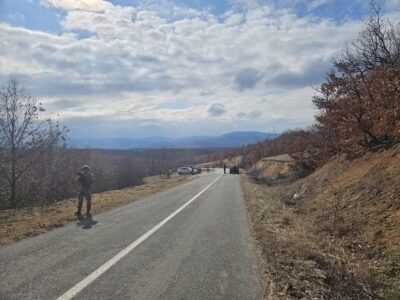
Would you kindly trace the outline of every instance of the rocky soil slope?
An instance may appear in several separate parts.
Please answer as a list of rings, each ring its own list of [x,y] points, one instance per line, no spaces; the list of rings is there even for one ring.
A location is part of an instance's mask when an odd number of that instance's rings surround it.
[[[249,178],[244,177],[242,182],[256,237],[259,243],[261,255],[263,259],[267,285],[266,292],[274,298],[295,299],[314,297],[329,299],[400,299],[400,145],[391,149],[370,153],[359,159],[350,160],[343,156],[335,157],[307,177],[297,179],[297,174],[289,171],[291,162],[268,158],[259,162],[251,172]]]

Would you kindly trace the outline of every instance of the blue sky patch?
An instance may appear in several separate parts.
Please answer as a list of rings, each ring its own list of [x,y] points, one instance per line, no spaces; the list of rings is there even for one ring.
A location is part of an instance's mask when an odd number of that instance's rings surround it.
[[[40,0],[17,1],[15,0],[0,0],[0,21],[14,26],[23,27],[28,29],[35,30],[56,34],[61,34],[63,31],[60,22],[66,16],[66,12],[52,7],[40,4]]]

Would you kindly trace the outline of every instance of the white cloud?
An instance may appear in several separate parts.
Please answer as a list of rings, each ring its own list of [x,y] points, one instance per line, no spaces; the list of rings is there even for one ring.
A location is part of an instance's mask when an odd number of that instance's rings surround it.
[[[389,4],[395,6],[395,7],[399,7],[400,5],[400,0],[388,0]]]
[[[308,10],[313,10],[332,1],[333,0],[312,0],[310,1],[306,1],[306,3]]]
[[[233,10],[227,13],[219,20],[208,12],[180,8],[168,2],[168,13],[160,11],[160,7],[120,7],[105,1],[97,0],[76,1],[46,0],[46,4],[67,10],[67,14],[62,23],[65,33],[59,36],[0,24],[0,74],[18,73],[35,95],[39,97],[64,119],[103,117],[102,120],[128,120],[144,122],[159,122],[183,124],[207,122],[212,119],[226,127],[235,124],[238,115],[243,122],[253,118],[252,126],[259,126],[259,130],[269,130],[261,127],[279,120],[287,120],[297,123],[311,123],[313,112],[311,105],[312,85],[323,79],[322,74],[327,70],[331,57],[339,53],[345,41],[353,38],[360,27],[359,23],[350,21],[339,25],[327,20],[316,21],[307,17],[300,18],[284,10],[274,10],[269,6],[261,6],[255,3],[239,12]],[[167,107],[177,99],[184,99],[185,107]],[[93,35],[88,38],[79,38],[80,31],[90,31]],[[220,108],[217,121],[212,116],[217,103]]]
[[[109,8],[112,7],[112,4],[106,1],[100,0],[42,0],[42,3],[52,6],[56,8],[67,10],[75,10],[96,11],[104,11]]]

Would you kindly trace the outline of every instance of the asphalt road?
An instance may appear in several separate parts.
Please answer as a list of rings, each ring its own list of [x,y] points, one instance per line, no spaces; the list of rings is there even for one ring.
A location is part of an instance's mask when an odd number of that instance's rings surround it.
[[[0,248],[0,299],[99,299],[262,299],[262,295],[257,266],[254,245],[249,232],[249,225],[243,201],[238,175],[223,175],[219,172],[203,175],[194,180],[133,203],[93,217],[93,222],[77,222],[43,235]]]

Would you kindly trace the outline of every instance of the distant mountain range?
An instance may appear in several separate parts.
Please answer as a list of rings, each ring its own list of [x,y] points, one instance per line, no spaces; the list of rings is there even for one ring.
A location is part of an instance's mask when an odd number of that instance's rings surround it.
[[[87,147],[99,149],[121,149],[172,148],[231,148],[254,143],[268,139],[273,139],[276,135],[272,133],[268,133],[252,131],[239,131],[217,136],[194,136],[179,138],[153,137],[136,139],[124,138],[102,138],[80,139],[69,139],[68,145],[73,148],[85,148]]]

